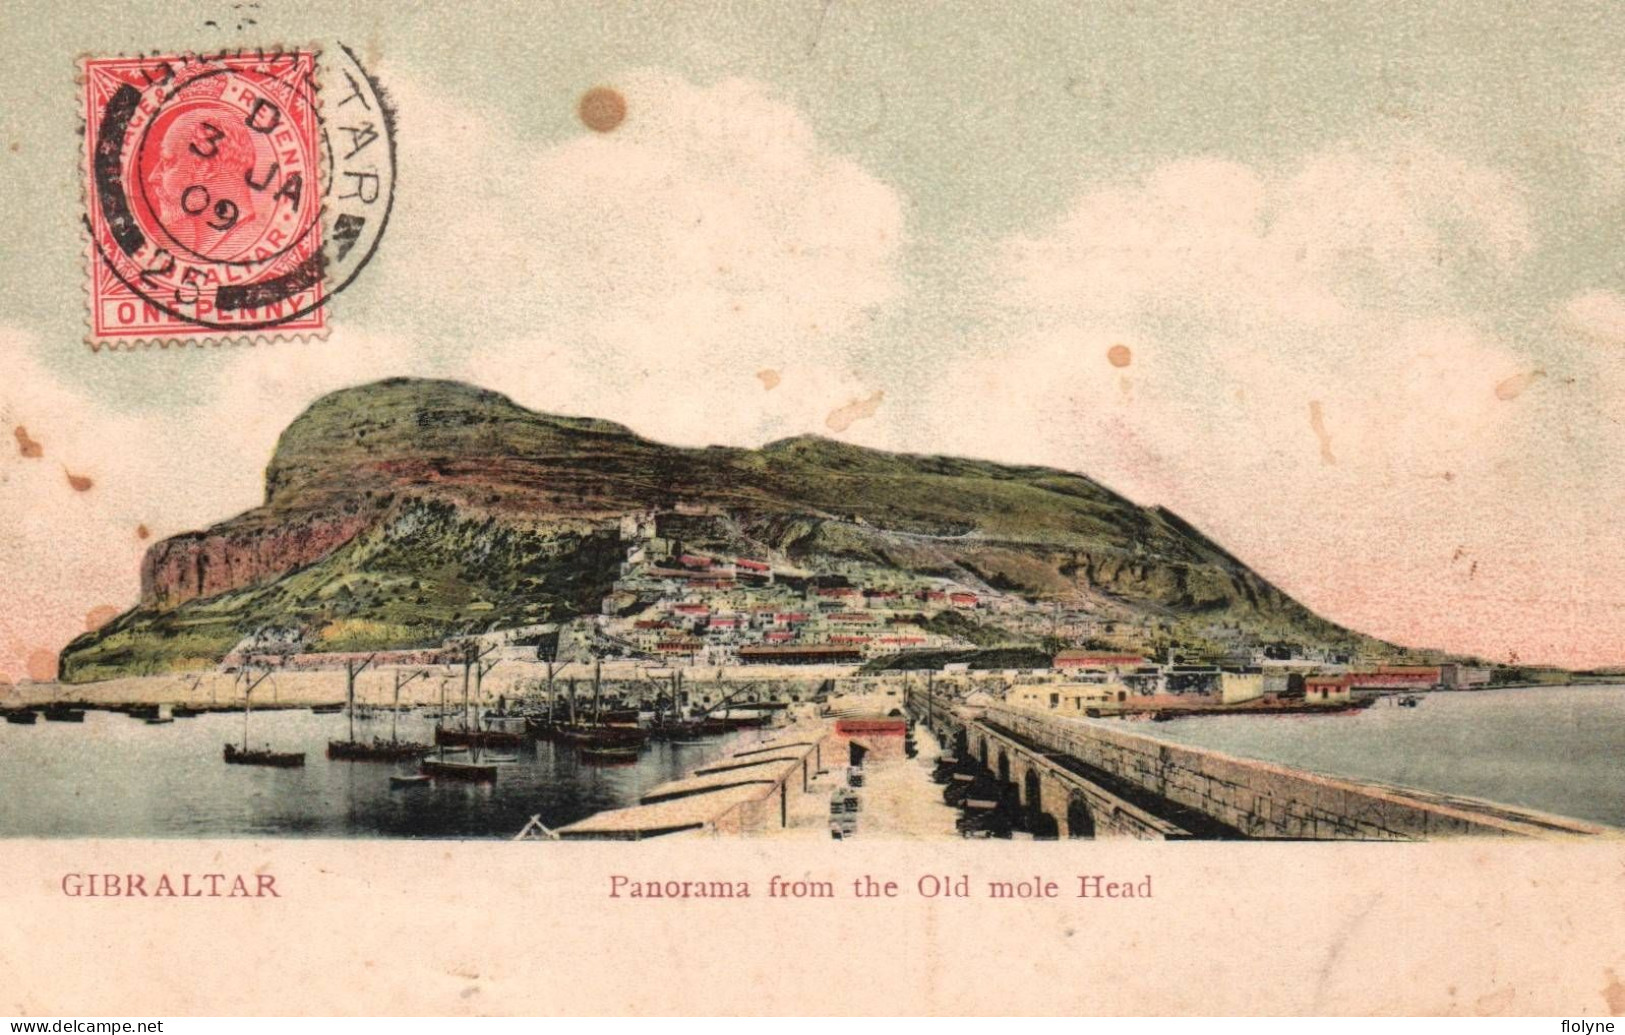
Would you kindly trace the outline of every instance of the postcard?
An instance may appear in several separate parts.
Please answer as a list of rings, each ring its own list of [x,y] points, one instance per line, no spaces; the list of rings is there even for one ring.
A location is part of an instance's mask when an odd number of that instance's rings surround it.
[[[1059,1014],[1621,1014],[1625,955],[1613,922],[1625,872],[1625,493],[1625,300],[1617,227],[1625,175],[1625,14],[1606,4],[761,3],[399,5],[253,0],[168,6],[11,3],[1,65],[0,378],[0,986],[14,1015]]]

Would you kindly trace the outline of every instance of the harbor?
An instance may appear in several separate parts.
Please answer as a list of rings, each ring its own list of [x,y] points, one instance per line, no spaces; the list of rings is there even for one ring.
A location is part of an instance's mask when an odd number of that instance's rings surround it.
[[[1111,815],[1143,814],[1131,836],[1244,836],[1244,832],[1148,798],[1087,762],[1056,769],[1049,750],[1001,719],[988,728],[997,742],[983,760],[965,736],[990,714],[1016,715],[1071,744],[1075,728],[1167,758],[1159,743],[1258,772],[1285,773],[1300,786],[1454,815],[1488,816],[1496,829],[1585,834],[1625,826],[1625,813],[1608,765],[1625,743],[1625,687],[1606,686],[1387,695],[1360,709],[1190,716],[1157,722],[1077,716],[954,688],[897,678],[850,693],[819,691],[819,684],[710,681],[673,711],[668,694],[676,680],[643,680],[647,696],[629,696],[587,670],[571,710],[567,681],[556,678],[556,697],[489,695],[462,703],[460,681],[442,673],[409,680],[397,672],[355,672],[356,700],[343,700],[347,672],[273,674],[243,696],[249,680],[225,676],[211,695],[210,679],[160,681],[188,696],[162,705],[77,700],[23,708],[35,722],[0,724],[0,831],[6,836],[512,838],[520,833],[565,841],[683,836],[750,836],[928,840],[964,837],[1108,836],[1125,831],[1036,821],[1016,809],[1031,789],[997,753],[1031,754],[1047,800],[1080,792],[1070,781],[1091,779],[1120,801]],[[231,752],[266,755],[248,764],[229,764]],[[758,699],[747,709],[730,703],[748,694]],[[1328,836],[1365,836],[1330,825]]]

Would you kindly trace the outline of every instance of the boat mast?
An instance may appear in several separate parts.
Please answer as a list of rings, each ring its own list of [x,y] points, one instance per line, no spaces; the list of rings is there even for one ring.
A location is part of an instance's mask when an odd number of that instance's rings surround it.
[[[370,655],[357,666],[353,660],[346,660],[347,686],[346,684],[347,709],[349,713],[349,741],[355,744],[355,683],[357,675],[376,659],[375,653]]]
[[[569,721],[570,726],[574,727],[577,721],[576,708],[576,702],[575,681],[573,676],[568,680],[567,687],[568,691]]]
[[[476,655],[474,675],[475,681],[475,697],[477,703],[484,703],[482,688],[484,675],[489,673],[501,659],[485,663],[481,660],[496,649],[496,645],[492,645]]]
[[[398,743],[398,719],[400,707],[400,696],[402,687],[416,678],[427,677],[427,670],[421,669],[406,675],[403,680],[401,671],[397,669],[394,675],[394,710],[392,716],[392,732],[391,743]]]
[[[601,682],[601,659],[595,659],[593,679],[594,697],[594,726],[602,725]]]
[[[474,663],[474,646],[470,644],[465,654],[463,665],[464,731],[471,730],[469,714],[470,702],[470,677],[471,669]]]
[[[252,691],[262,682],[271,675],[272,669],[267,665],[264,673],[257,679],[251,679],[246,683],[245,691],[243,749],[245,753],[249,750],[248,731],[248,722]],[[245,665],[245,678],[251,669]]]
[[[440,703],[435,725],[435,741],[438,748],[440,761],[444,760],[445,746],[442,733],[446,711],[446,690],[449,676],[443,676],[440,683]]]

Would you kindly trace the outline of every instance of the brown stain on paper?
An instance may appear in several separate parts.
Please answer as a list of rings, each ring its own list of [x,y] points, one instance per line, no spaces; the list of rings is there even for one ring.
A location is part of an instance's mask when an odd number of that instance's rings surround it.
[[[836,432],[844,432],[856,421],[871,417],[876,413],[884,398],[884,390],[876,390],[873,394],[865,398],[854,400],[830,412],[825,421],[827,427]]]
[[[29,678],[36,682],[46,682],[54,680],[57,674],[58,658],[56,652],[45,649],[36,649],[29,654],[26,660],[26,669]]]
[[[1337,461],[1331,447],[1331,438],[1326,428],[1322,405],[1319,400],[1312,400],[1309,404],[1309,415],[1310,425],[1318,440],[1321,460],[1324,465],[1335,465]]]
[[[31,438],[24,426],[19,425],[14,428],[14,433],[21,457],[32,459],[37,459],[43,457],[43,448],[41,444]]]
[[[1116,368],[1126,368],[1132,364],[1132,350],[1127,346],[1121,343],[1112,345],[1107,351],[1106,356],[1109,363]]]
[[[110,605],[101,605],[90,610],[85,617],[85,627],[87,632],[92,632],[100,628],[118,616],[121,610]]]
[[[764,368],[756,373],[756,377],[761,381],[766,391],[771,391],[779,385],[782,381],[782,376],[777,370],[769,368]]]
[[[1601,992],[1610,1013],[1616,1016],[1625,1015],[1625,985],[1613,969],[1609,968],[1605,972],[1608,982],[1603,988]]]
[[[1510,401],[1517,398],[1540,379],[1548,376],[1542,368],[1509,377],[1497,383],[1494,390],[1496,397],[1502,401]]]
[[[578,116],[586,127],[598,133],[607,133],[613,131],[624,121],[627,111],[626,101],[619,91],[607,86],[597,86],[583,93],[578,105]]]
[[[136,527],[135,533],[138,539],[144,540],[150,537],[150,530],[143,522]]]
[[[70,486],[77,492],[86,492],[90,490],[94,487],[94,481],[90,478],[86,476],[74,474],[65,470],[64,472]]]

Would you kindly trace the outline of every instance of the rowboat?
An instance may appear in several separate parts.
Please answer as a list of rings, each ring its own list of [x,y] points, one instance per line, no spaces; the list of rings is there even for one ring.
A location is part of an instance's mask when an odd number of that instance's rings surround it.
[[[289,768],[304,767],[306,755],[302,752],[279,753],[268,750],[243,750],[229,743],[224,746],[224,761],[228,764]]]
[[[600,764],[632,764],[637,762],[641,753],[637,747],[606,747],[584,746],[579,749],[579,755],[582,761]]]
[[[450,729],[442,727],[435,730],[435,740],[438,745],[454,745],[484,747],[518,747],[523,741],[523,734],[497,730],[470,730]]]
[[[432,782],[432,777],[421,773],[416,774],[396,774],[390,776],[390,784],[392,788],[403,789],[426,786]]]
[[[427,759],[421,763],[420,774],[436,779],[443,779],[470,782],[490,783],[496,781],[497,769],[494,765],[466,762],[459,762],[436,759]]]
[[[375,738],[371,743],[359,741],[343,740],[329,741],[326,754],[329,759],[355,761],[395,762],[416,760],[432,753],[435,749],[431,745],[407,741],[392,741]]]

